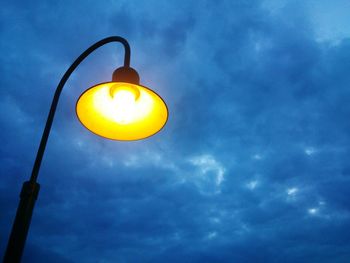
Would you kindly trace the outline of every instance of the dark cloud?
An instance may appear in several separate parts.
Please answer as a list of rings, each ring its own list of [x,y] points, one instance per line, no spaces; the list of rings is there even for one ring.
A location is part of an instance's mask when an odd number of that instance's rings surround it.
[[[0,255],[4,251],[17,204],[21,185],[29,176],[54,90],[60,78],[69,65],[91,43],[109,35],[121,35],[129,39],[132,49],[132,66],[139,70],[142,83],[153,88],[167,100],[170,113],[169,121],[162,132],[144,141],[130,142],[115,142],[94,136],[76,121],[74,109],[76,99],[87,87],[110,79],[112,71],[122,63],[122,46],[108,45],[89,57],[72,76],[62,94],[40,173],[39,180],[42,187],[34,214],[23,262],[136,262],[346,262],[349,258],[349,203],[347,196],[350,181],[349,172],[349,97],[350,67],[349,38],[320,41],[309,6],[298,1],[278,5],[273,1],[178,2],[174,3],[111,1],[100,3],[90,1],[62,2],[33,1],[29,3],[10,1],[3,4],[1,15],[1,49],[0,107],[1,139],[0,157],[2,176],[0,187]],[[335,4],[339,8],[344,4],[340,1]]]

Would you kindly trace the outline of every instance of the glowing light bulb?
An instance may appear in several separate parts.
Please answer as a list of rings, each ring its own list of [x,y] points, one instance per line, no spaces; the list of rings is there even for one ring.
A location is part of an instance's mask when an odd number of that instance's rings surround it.
[[[113,113],[113,117],[115,121],[121,124],[127,124],[133,122],[135,118],[135,113],[137,106],[137,100],[138,98],[137,93],[129,89],[131,88],[122,87],[118,87],[118,89],[114,89],[116,90],[110,92],[115,108]]]

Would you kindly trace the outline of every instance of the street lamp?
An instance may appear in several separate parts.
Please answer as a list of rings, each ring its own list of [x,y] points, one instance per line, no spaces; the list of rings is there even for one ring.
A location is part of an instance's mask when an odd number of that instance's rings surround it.
[[[45,127],[34,164],[31,176],[29,181],[24,182],[20,195],[20,199],[4,258],[3,263],[20,263],[34,207],[38,195],[40,186],[37,182],[38,174],[60,95],[63,88],[70,75],[83,60],[96,49],[110,42],[120,42],[124,47],[125,51],[124,62],[124,66],[119,68],[114,71],[111,82],[107,82],[96,85],[85,91],[78,100],[76,106],[76,113],[78,118],[83,125],[92,132],[98,135],[109,139],[126,141],[143,139],[153,135],[162,129],[166,122],[168,117],[168,111],[165,103],[160,96],[150,89],[139,84],[139,76],[135,69],[130,67],[130,47],[128,43],[124,38],[117,36],[113,36],[101,40],[94,44],[81,54],[66,71],[59,83],[55,92]]]

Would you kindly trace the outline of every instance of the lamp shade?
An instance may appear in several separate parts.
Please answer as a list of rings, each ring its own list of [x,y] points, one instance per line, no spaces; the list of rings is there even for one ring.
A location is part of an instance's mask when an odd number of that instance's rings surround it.
[[[126,141],[144,139],[160,131],[167,121],[168,115],[168,110],[166,104],[158,94],[146,87],[140,85],[123,82],[107,82],[96,85],[90,88],[83,93],[78,100],[76,106],[76,111],[79,121],[89,130],[98,135],[109,139]]]

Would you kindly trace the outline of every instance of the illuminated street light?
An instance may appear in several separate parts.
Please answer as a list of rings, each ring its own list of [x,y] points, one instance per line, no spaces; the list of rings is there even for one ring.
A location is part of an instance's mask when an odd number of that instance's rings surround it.
[[[124,38],[117,36],[113,36],[101,40],[90,47],[79,56],[68,69],[63,76],[56,89],[39,147],[31,176],[29,181],[24,182],[20,196],[20,200],[5,254],[3,263],[20,263],[32,216],[33,210],[39,191],[40,186],[37,182],[38,174],[60,95],[65,83],[76,68],[85,58],[98,48],[110,42],[118,42],[123,44],[125,51],[124,62],[124,66],[115,70],[112,77],[112,82],[107,82],[96,85],[85,91],[78,100],[76,106],[76,111],[78,118],[83,125],[92,132],[98,135],[109,139],[126,141],[142,139],[153,135],[162,129],[166,122],[168,117],[168,111],[165,103],[160,96],[150,89],[139,84],[139,75],[134,69],[130,67],[130,47],[128,43]]]
[[[116,140],[136,140],[148,137],[159,131],[165,124],[168,115],[166,106],[163,100],[153,91],[145,87],[131,83],[121,82],[107,82],[95,86],[89,89],[82,94],[77,103],[76,108],[77,115],[82,124],[91,131],[103,137]]]

